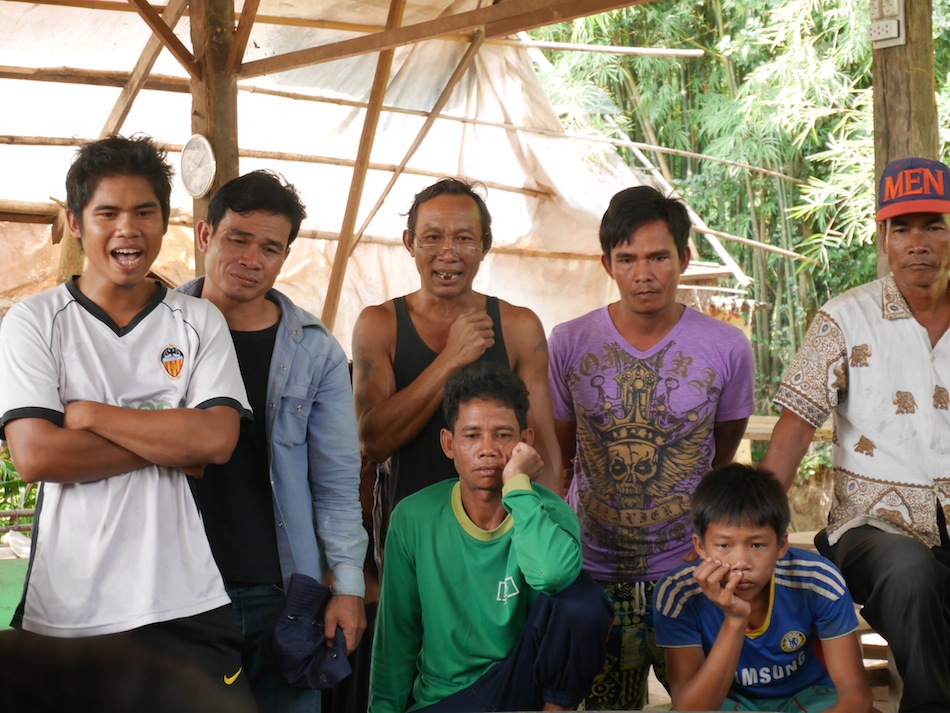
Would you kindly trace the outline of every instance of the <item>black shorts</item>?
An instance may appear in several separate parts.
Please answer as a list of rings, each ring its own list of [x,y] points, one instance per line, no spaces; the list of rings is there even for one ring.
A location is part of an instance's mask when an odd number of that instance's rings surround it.
[[[213,610],[192,616],[148,625],[128,632],[130,637],[145,648],[167,655],[204,673],[223,691],[252,700],[250,688],[242,669],[243,638],[233,619],[229,604]]]
[[[244,674],[240,663],[240,636],[236,634],[228,606],[198,616],[147,626],[137,630],[91,637],[58,638],[20,631],[0,631],[0,659],[5,663],[0,679],[5,697],[14,702],[24,702],[31,711],[81,710],[102,713],[123,713],[129,711],[145,713],[254,713],[256,707]]]

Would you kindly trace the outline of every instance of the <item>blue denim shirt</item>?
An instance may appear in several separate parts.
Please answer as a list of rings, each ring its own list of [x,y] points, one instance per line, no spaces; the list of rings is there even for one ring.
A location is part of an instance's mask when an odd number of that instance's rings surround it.
[[[274,289],[267,296],[279,305],[281,314],[267,385],[266,431],[270,450],[270,475],[280,566],[286,588],[291,574],[298,571],[323,581],[327,566],[334,573],[333,594],[364,596],[363,566],[367,543],[359,499],[360,453],[347,357],[338,342],[320,321]],[[197,278],[177,288],[186,294],[200,296],[204,278]]]

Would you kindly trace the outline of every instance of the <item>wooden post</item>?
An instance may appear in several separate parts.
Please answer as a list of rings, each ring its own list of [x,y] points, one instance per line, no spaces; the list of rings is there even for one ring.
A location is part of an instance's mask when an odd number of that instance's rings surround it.
[[[195,59],[201,71],[201,80],[192,80],[192,131],[207,137],[215,151],[217,164],[216,175],[208,195],[194,201],[193,213],[195,224],[207,217],[207,208],[210,197],[219,187],[239,174],[237,127],[237,89],[235,76],[227,67],[235,26],[234,3],[230,0],[190,0],[190,20]],[[195,250],[196,275],[204,274],[203,254]]]
[[[893,160],[906,157],[940,158],[940,145],[938,135],[938,122],[935,97],[932,0],[904,0],[906,45],[873,50],[872,76],[873,80],[875,167],[875,179],[877,183],[887,164]],[[888,271],[887,259],[879,239],[877,244],[878,274],[883,277]]]
[[[85,255],[77,236],[72,233],[66,219],[66,211],[63,207],[57,215],[51,227],[52,243],[60,243],[60,255],[57,279],[58,284],[66,282],[74,275],[80,275],[84,272]]]

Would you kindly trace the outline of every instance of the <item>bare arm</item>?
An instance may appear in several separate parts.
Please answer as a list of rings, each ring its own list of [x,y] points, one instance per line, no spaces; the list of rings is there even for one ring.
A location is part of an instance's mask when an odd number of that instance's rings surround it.
[[[353,336],[354,378],[354,395],[361,446],[372,461],[381,462],[417,437],[441,405],[446,381],[460,367],[475,361],[493,344],[491,320],[486,313],[472,312],[459,317],[450,329],[446,346],[430,365],[406,388],[397,392],[393,367],[396,323],[394,313],[383,305],[364,309],[356,323]]]
[[[717,422],[714,427],[715,455],[712,462],[712,467],[715,468],[732,463],[746,429],[749,419],[745,418],[729,421]]]
[[[515,371],[527,386],[530,401],[528,423],[535,433],[534,446],[545,462],[539,483],[563,497],[561,472],[562,466],[561,452],[553,418],[553,407],[548,378],[548,360],[547,343],[540,320],[530,310],[518,308],[511,314],[503,318],[503,325],[510,323],[515,329],[509,334],[509,330],[505,329],[505,344],[515,355]]]
[[[726,619],[708,658],[704,654],[701,646],[669,648],[665,650],[668,677],[674,710],[718,710],[729,693],[738,662],[745,631],[739,624]]]
[[[737,596],[736,591],[743,574],[718,560],[708,558],[694,571],[694,578],[700,585],[705,596],[724,612],[725,618],[708,656],[703,655],[702,649],[698,647],[667,649],[667,657],[671,696],[677,710],[717,710],[728,695],[738,663],[751,613],[751,605]]]
[[[65,406],[66,428],[90,432],[136,454],[150,463],[179,469],[207,463],[226,463],[230,458],[239,436],[240,414],[231,406],[215,406],[207,409],[185,408],[158,410],[145,410],[125,408],[88,401],[78,401]]]
[[[24,482],[91,482],[122,474],[147,465],[148,461],[108,440],[89,432],[60,427],[46,419],[24,418],[8,422],[5,426],[5,432],[16,467]]]
[[[863,666],[862,658],[856,635],[852,633],[846,636],[821,641],[825,655],[824,658],[831,678],[838,695],[837,702],[829,711],[837,713],[868,713],[872,708],[872,697]]]
[[[792,485],[800,463],[810,445],[816,429],[809,423],[788,409],[784,409],[773,430],[770,442],[761,464],[762,469],[772,472],[782,484],[787,492]]]
[[[561,475],[563,492],[566,493],[569,488],[574,475],[573,466],[573,461],[576,456],[576,421],[554,420],[555,431],[561,455],[562,471]]]

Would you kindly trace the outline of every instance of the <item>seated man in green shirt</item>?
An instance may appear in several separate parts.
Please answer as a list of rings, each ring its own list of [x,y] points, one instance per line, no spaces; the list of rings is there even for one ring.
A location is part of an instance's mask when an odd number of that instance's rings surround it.
[[[524,383],[514,374],[493,364],[473,364],[458,371],[446,384],[443,406],[449,429],[441,430],[441,447],[455,465],[459,477],[432,485],[403,500],[394,511],[386,546],[386,563],[372,656],[369,713],[573,710],[586,694],[604,659],[604,643],[614,616],[600,588],[581,569],[579,526],[574,512],[556,494],[530,481],[542,468],[541,458],[532,447],[533,433],[527,426],[528,395]]]

